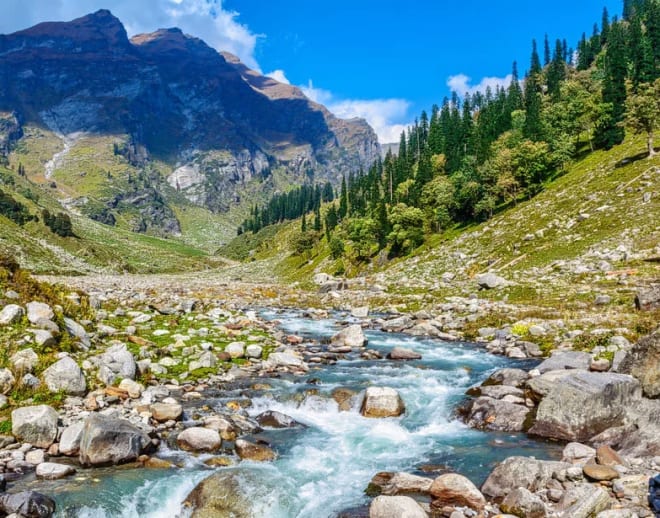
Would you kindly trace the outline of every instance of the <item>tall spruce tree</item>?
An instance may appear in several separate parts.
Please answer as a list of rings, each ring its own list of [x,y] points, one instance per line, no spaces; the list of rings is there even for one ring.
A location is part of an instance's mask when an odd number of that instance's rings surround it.
[[[532,50],[530,70],[525,81],[524,97],[525,111],[526,118],[523,133],[525,137],[534,141],[542,140],[542,130],[541,111],[542,107],[541,86],[541,68],[535,40],[532,45]]]
[[[610,28],[608,47],[605,56],[604,74],[602,94],[604,103],[609,103],[611,109],[609,117],[603,118],[596,131],[595,140],[598,145],[608,149],[622,142],[625,134],[621,124],[625,110],[626,90],[625,82],[627,73],[626,46],[625,29],[623,23],[615,21]]]

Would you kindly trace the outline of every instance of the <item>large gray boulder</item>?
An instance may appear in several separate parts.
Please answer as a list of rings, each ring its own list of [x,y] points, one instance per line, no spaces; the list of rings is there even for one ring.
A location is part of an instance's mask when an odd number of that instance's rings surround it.
[[[43,319],[46,320],[52,320],[55,316],[53,311],[51,307],[47,304],[33,301],[27,304],[27,316],[29,321],[33,324],[37,324],[39,320]]]
[[[488,397],[479,397],[471,403],[466,421],[469,426],[474,428],[492,431],[517,432],[524,431],[526,424],[526,420],[531,410],[523,405],[513,403]]]
[[[354,325],[351,325],[343,329],[332,337],[331,342],[332,346],[344,346],[352,348],[361,348],[368,343],[361,326],[357,324]]]
[[[50,517],[54,514],[56,507],[55,501],[49,497],[33,491],[23,491],[16,493],[5,493],[0,496],[0,510],[6,515],[14,515],[19,517],[40,518],[46,518]]]
[[[79,461],[86,466],[94,466],[115,465],[136,460],[140,455],[151,443],[149,436],[125,419],[111,417],[99,414],[91,414],[84,422],[80,443]]]
[[[570,488],[566,491],[557,505],[557,509],[561,518],[590,518],[597,515],[601,511],[608,509],[611,503],[611,499],[607,491],[598,485],[585,483]]]
[[[488,497],[495,499],[501,499],[517,488],[522,487],[532,492],[543,489],[552,478],[555,471],[568,468],[571,464],[554,461],[543,461],[525,457],[514,456],[506,459],[494,468],[481,488],[482,493]]]
[[[80,422],[69,426],[62,431],[59,444],[59,453],[68,456],[78,456],[84,423]]]
[[[576,369],[589,370],[589,367],[592,356],[588,352],[573,351],[559,351],[561,352],[556,352],[549,358],[543,361],[537,368],[541,374],[550,371],[568,369]]]
[[[239,518],[252,518],[254,515],[250,500],[239,483],[236,473],[226,472],[218,472],[200,482],[186,498],[183,504],[192,510],[191,518],[224,518],[228,517]]]
[[[117,344],[112,346],[104,353],[97,358],[99,365],[98,377],[100,381],[109,386],[114,384],[122,379],[126,378],[134,380],[136,374],[137,366],[133,356],[127,348],[125,344]]]
[[[70,336],[79,340],[84,346],[89,347],[91,346],[90,336],[82,325],[70,318],[64,316],[64,323],[65,329]]]
[[[635,298],[635,305],[638,310],[647,311],[660,308],[660,284],[652,284],[646,287],[639,288]]]
[[[476,276],[476,281],[479,287],[483,289],[494,289],[506,285],[507,281],[503,278],[499,276],[494,273],[488,273],[480,274]]]
[[[67,394],[81,396],[86,393],[86,381],[83,372],[75,361],[70,357],[64,357],[46,369],[43,374],[44,381],[51,392],[63,391]]]
[[[628,352],[618,368],[618,372],[631,375],[640,380],[644,395],[650,398],[655,398],[660,397],[660,327],[655,332],[639,340]]]
[[[398,392],[392,388],[388,387],[367,387],[361,409],[361,414],[366,417],[374,418],[391,417],[395,417],[399,416],[405,412],[405,406]]]
[[[58,428],[57,424],[58,420],[58,414],[53,408],[47,405],[39,405],[16,408],[12,413],[12,434],[19,440],[23,442],[29,443],[38,448],[47,448],[51,446],[57,437]]]
[[[3,308],[0,312],[0,325],[10,325],[19,322],[24,315],[24,311],[22,307],[18,305],[14,304],[9,304]]]
[[[70,465],[48,462],[41,462],[36,469],[36,476],[41,479],[48,480],[54,480],[62,478],[75,473],[76,471],[74,467]]]
[[[608,373],[579,372],[564,378],[561,383],[551,390],[538,406],[536,420],[528,432],[534,435],[562,440],[583,442],[611,427],[622,425],[628,408],[633,402],[641,397],[641,388],[638,380],[627,375]]]
[[[375,498],[372,502],[369,509],[369,518],[427,518],[427,514],[423,509],[413,498],[406,496],[384,496],[382,495]]]
[[[540,375],[529,379],[526,383],[526,385],[530,390],[534,399],[539,400],[545,397],[554,389],[561,384],[563,379],[576,373],[575,370],[560,369],[562,370],[553,370],[547,371]]]

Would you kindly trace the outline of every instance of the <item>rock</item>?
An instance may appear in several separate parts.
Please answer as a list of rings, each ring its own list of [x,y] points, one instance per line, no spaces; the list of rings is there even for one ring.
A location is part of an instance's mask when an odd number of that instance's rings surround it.
[[[62,478],[75,473],[76,471],[73,466],[49,462],[43,462],[36,467],[36,474],[37,478],[48,480],[54,480]]]
[[[331,338],[331,344],[334,346],[344,346],[352,348],[359,348],[363,347],[368,343],[361,326],[357,324],[346,327]]]
[[[245,342],[232,342],[227,345],[224,350],[227,353],[233,358],[243,358],[245,354]]]
[[[508,368],[504,368],[496,371],[487,378],[483,383],[484,386],[497,385],[503,385],[517,387],[523,387],[529,376],[528,372],[522,369]]]
[[[66,456],[74,456],[78,455],[79,451],[84,422],[78,422],[64,429],[62,432],[59,443],[59,453]]]
[[[88,348],[91,346],[91,341],[89,336],[87,332],[83,326],[74,320],[64,316],[63,320],[65,329],[70,336],[79,340],[82,344]]]
[[[576,442],[569,442],[564,448],[562,456],[562,461],[572,463],[585,462],[595,457],[596,451],[595,449],[586,445]]]
[[[604,294],[600,294],[598,295],[597,295],[594,301],[595,306],[596,305],[606,305],[610,304],[612,299],[609,295]]]
[[[350,389],[342,387],[338,387],[332,391],[331,396],[337,403],[340,412],[345,411],[350,411],[353,406],[353,400],[357,393]]]
[[[623,424],[627,409],[641,394],[639,382],[631,376],[609,373],[578,372],[564,378],[561,383],[553,388],[538,406],[535,423],[529,431],[530,434],[556,439],[571,441],[585,441],[609,428]]]
[[[80,442],[79,461],[86,466],[94,466],[115,465],[136,460],[151,442],[149,436],[124,419],[111,417],[100,414],[92,414],[85,419]]]
[[[406,333],[413,336],[424,336],[439,337],[444,334],[435,326],[429,322],[421,322],[406,330],[405,331]]]
[[[596,464],[588,463],[583,466],[583,472],[585,476],[592,480],[599,481],[608,481],[613,480],[619,478],[620,474],[616,470],[609,466],[603,466]]]
[[[29,443],[38,448],[47,448],[55,441],[58,431],[58,414],[53,408],[47,405],[40,405],[16,408],[12,413],[12,433],[18,440]]]
[[[470,480],[461,475],[453,473],[450,473],[441,475],[434,480],[429,491],[434,498],[433,507],[454,506],[466,506],[472,509],[480,511],[485,507],[486,501],[482,494]]]
[[[660,396],[660,327],[655,332],[639,340],[627,353],[617,370],[618,372],[631,375],[640,380],[645,397],[656,398]]]
[[[377,496],[371,503],[369,509],[369,518],[427,518],[427,514],[415,500],[406,496]]]
[[[310,370],[308,366],[298,354],[294,351],[288,351],[284,352],[278,352],[270,354],[266,362],[265,361],[263,366],[273,368],[282,367],[298,369],[304,371]]]
[[[480,397],[471,403],[466,421],[469,426],[474,428],[495,431],[517,432],[525,430],[526,419],[529,413],[530,409],[523,405],[510,403],[505,401],[489,398],[491,397]]]
[[[560,516],[568,518],[589,518],[606,509],[610,506],[611,500],[606,490],[596,485],[586,483],[571,487],[566,491],[557,505],[557,509],[562,513]]]
[[[625,461],[608,445],[602,445],[597,448],[596,453],[596,457],[598,464],[606,466],[610,466],[625,465]]]
[[[589,353],[576,351],[564,351],[560,352],[555,352],[552,356],[541,363],[537,368],[541,374],[549,371],[567,369],[579,369],[588,370],[591,359],[591,355]]]
[[[24,491],[16,493],[7,493],[0,495],[0,510],[8,515],[14,514],[18,517],[35,518],[49,518],[54,514],[56,507],[54,500],[42,494],[32,491]]]
[[[261,358],[262,354],[263,354],[263,350],[262,346],[255,344],[251,344],[246,347],[245,354],[246,357],[256,359]]]
[[[640,516],[631,509],[614,509],[612,510],[602,511],[597,514],[595,518],[637,518]]]
[[[70,357],[67,356],[59,360],[44,371],[43,375],[44,381],[51,392],[63,391],[67,394],[81,396],[86,393],[86,381],[82,371],[76,362]]]
[[[13,387],[15,383],[15,378],[13,374],[10,370],[6,368],[2,368],[0,371],[0,391],[4,394],[8,393]]]
[[[24,314],[24,310],[21,306],[14,304],[9,304],[3,308],[0,312],[0,325],[9,325],[17,323],[20,321]]]
[[[236,426],[227,419],[220,416],[209,416],[204,419],[204,427],[218,431],[223,441],[224,440],[229,441],[235,441],[238,430]]]
[[[394,389],[387,387],[369,387],[366,390],[361,409],[361,414],[366,417],[374,418],[387,417],[396,417],[402,415],[405,411],[405,406],[399,394]]]
[[[351,315],[356,318],[367,318],[369,314],[369,306],[363,306],[359,307],[353,307],[351,310]]]
[[[660,308],[660,284],[652,284],[646,287],[642,287],[638,289],[635,299],[635,305],[638,310],[645,311],[649,311]]]
[[[486,480],[481,489],[485,496],[495,499],[501,499],[515,489],[521,487],[533,492],[543,489],[552,478],[554,472],[572,466],[566,463],[553,461],[542,461],[531,458],[515,456],[506,459],[495,467]]]
[[[274,451],[266,446],[249,442],[238,438],[235,443],[235,448],[238,455],[241,459],[263,462],[266,461],[275,461],[276,455]]]
[[[11,356],[10,360],[16,372],[25,373],[31,373],[37,365],[40,359],[31,347],[26,349],[22,349]]]
[[[483,289],[494,289],[506,285],[506,280],[503,278],[493,273],[484,273],[476,276],[476,281],[479,287]]]
[[[125,344],[116,344],[107,349],[98,359],[100,365],[98,377],[105,385],[110,386],[123,379],[135,379],[136,371],[137,367],[133,356],[127,348]]]
[[[396,473],[379,473],[373,478],[370,484],[370,488],[377,486],[380,493],[386,495],[394,495],[416,493],[428,493],[434,480],[432,479],[401,472]]]
[[[218,432],[209,428],[195,427],[184,429],[177,437],[177,443],[180,448],[187,451],[195,451],[216,452],[221,446],[222,440]]]
[[[333,277],[326,273],[320,272],[322,273],[318,273],[313,276],[313,282],[319,286],[331,281],[335,280],[334,279]]]
[[[388,320],[383,323],[381,327],[383,331],[390,332],[401,332],[412,327],[413,326],[413,322],[411,318],[405,315],[403,316]]]
[[[32,324],[36,324],[40,319],[51,320],[55,317],[54,312],[48,304],[33,301],[27,304],[27,315],[28,319]]]
[[[7,396],[0,394],[0,410],[1,410],[7,407],[9,403]]]
[[[606,358],[600,358],[598,359],[592,358],[589,365],[589,370],[595,372],[607,372],[610,368],[610,361]]]
[[[387,356],[388,359],[395,360],[417,360],[422,358],[422,355],[412,350],[400,347],[394,347]]]
[[[30,464],[35,465],[42,464],[45,460],[45,455],[44,450],[38,449],[33,450],[29,451],[25,454],[25,461]]]
[[[256,420],[261,426],[273,428],[288,428],[302,427],[306,426],[298,422],[291,417],[280,412],[269,410],[257,415]]]
[[[119,384],[118,388],[127,392],[128,396],[133,399],[139,399],[145,387],[131,379],[125,378]]]
[[[172,420],[176,421],[181,418],[183,411],[183,407],[177,403],[155,403],[150,405],[149,409],[152,415],[153,419],[159,422],[164,422]]]
[[[212,475],[200,482],[186,498],[183,506],[193,509],[190,518],[251,518],[255,516],[251,506],[249,497],[244,492],[237,478],[238,473],[221,471]]]
[[[54,347],[57,343],[51,331],[39,329],[31,329],[29,330],[33,335],[34,342],[40,347],[47,348]]]
[[[166,460],[155,457],[150,457],[144,461],[144,467],[150,469],[170,469],[176,466],[170,462]]]
[[[545,518],[548,513],[546,508],[541,498],[524,488],[520,487],[515,489],[508,494],[500,505],[501,510],[512,515],[522,518]]]
[[[530,379],[526,383],[526,384],[533,394],[539,400],[545,397],[567,377],[575,374],[576,370],[558,370],[548,371],[541,375]]]

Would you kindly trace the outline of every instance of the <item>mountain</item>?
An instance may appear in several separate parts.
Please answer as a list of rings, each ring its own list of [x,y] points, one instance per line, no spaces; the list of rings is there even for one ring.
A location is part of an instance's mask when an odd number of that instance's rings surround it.
[[[0,35],[0,151],[14,162],[23,161],[28,177],[44,184],[53,181],[69,207],[104,222],[120,221],[128,213],[132,230],[166,234],[186,233],[177,207],[192,205],[220,215],[263,198],[272,191],[305,181],[330,181],[337,184],[343,173],[369,167],[381,153],[375,133],[363,119],[338,120],[324,107],[306,98],[298,88],[279,83],[248,68],[231,54],[221,53],[178,29],[163,29],[129,38],[121,22],[105,9],[69,22],[48,22],[8,35]]]

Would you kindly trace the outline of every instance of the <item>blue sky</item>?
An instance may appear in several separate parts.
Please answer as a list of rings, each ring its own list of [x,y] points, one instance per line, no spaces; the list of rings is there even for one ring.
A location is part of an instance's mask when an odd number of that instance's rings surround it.
[[[573,48],[584,30],[590,34],[594,21],[600,23],[602,8],[607,7],[611,15],[620,14],[622,0],[556,0],[544,3],[520,0],[446,2],[438,0],[336,0],[324,2],[304,0],[3,0],[0,4],[0,33],[12,32],[45,20],[67,20],[101,8],[108,8],[123,21],[129,33],[149,32],[161,27],[179,26],[186,32],[202,38],[216,48],[235,53],[248,65],[281,80],[303,87],[308,96],[326,105],[340,117],[363,116],[375,127],[382,142],[397,140],[402,127],[450,93],[452,87],[461,93],[506,81],[513,61],[518,60],[521,75],[528,66],[532,38],[537,38],[541,52],[544,33],[548,34],[552,42],[557,37],[566,39]]]

